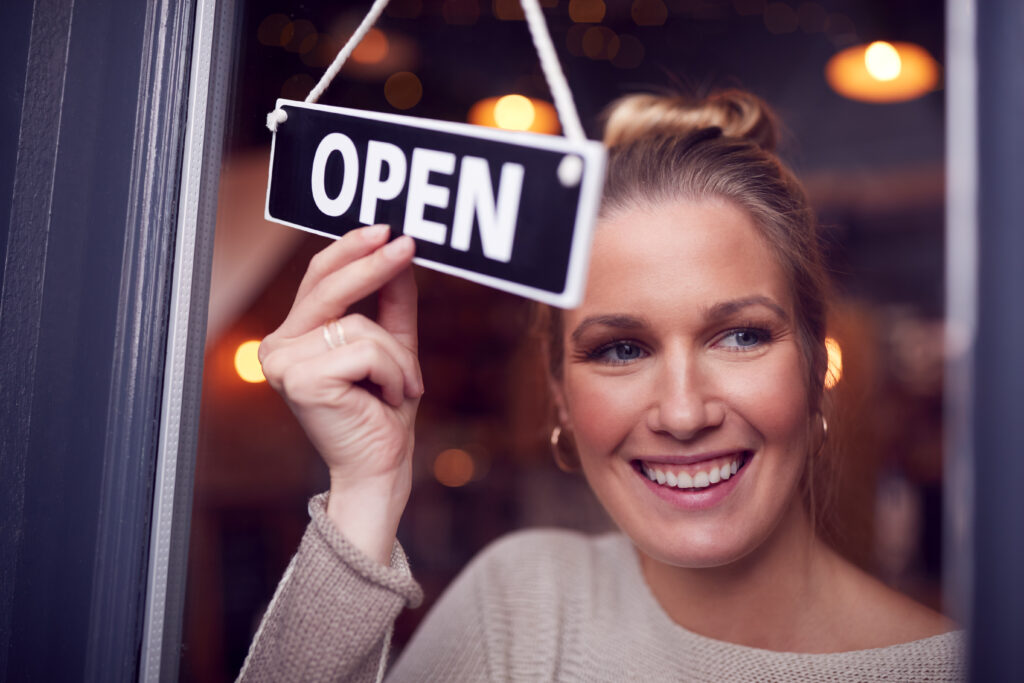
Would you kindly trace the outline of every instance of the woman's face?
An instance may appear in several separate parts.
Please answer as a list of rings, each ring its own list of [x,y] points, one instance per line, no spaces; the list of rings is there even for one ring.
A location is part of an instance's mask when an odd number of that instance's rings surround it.
[[[724,201],[676,202],[623,212],[600,222],[594,241],[589,279],[583,305],[564,314],[564,371],[555,393],[563,422],[573,433],[586,479],[612,517],[643,553],[660,562],[687,567],[721,566],[746,556],[770,539],[782,520],[800,519],[798,487],[807,451],[808,399],[794,321],[793,301],[783,272],[745,212]]]

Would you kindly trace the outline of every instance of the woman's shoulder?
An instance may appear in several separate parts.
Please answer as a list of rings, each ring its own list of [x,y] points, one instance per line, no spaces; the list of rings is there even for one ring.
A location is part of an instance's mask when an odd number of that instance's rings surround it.
[[[837,573],[837,579],[829,610],[835,621],[833,625],[846,641],[844,649],[870,649],[902,644],[934,648],[950,647],[957,644],[959,638],[956,623],[944,615],[894,589],[868,573],[845,562],[843,569]]]

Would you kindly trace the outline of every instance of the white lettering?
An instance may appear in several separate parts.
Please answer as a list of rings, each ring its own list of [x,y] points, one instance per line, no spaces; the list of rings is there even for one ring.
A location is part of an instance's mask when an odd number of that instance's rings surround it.
[[[376,208],[379,200],[391,200],[399,195],[404,185],[407,168],[406,159],[401,149],[393,144],[370,140],[367,147],[360,212],[359,217],[360,222],[368,225],[376,223]],[[382,179],[383,164],[388,166],[386,180]]]
[[[357,151],[351,139],[342,133],[332,133],[324,137],[316,150],[312,166],[311,179],[311,187],[314,200],[321,212],[332,217],[340,216],[350,207],[355,196],[359,163]],[[341,152],[344,170],[341,189],[337,197],[332,199],[327,194],[324,183],[327,162],[333,152]]]
[[[498,197],[495,202],[488,163],[485,159],[468,156],[462,159],[452,230],[451,247],[463,251],[469,250],[472,227],[475,215],[479,226],[481,242],[484,254],[487,258],[507,263],[511,258],[524,172],[523,165],[509,162],[502,165],[499,184]]]
[[[421,239],[437,244],[444,244],[448,227],[439,222],[427,220],[423,217],[423,211],[426,205],[444,209],[448,206],[450,192],[447,188],[429,184],[429,174],[432,172],[450,175],[454,172],[456,157],[453,153],[417,148],[413,150],[409,181],[409,185],[403,232],[415,238]]]

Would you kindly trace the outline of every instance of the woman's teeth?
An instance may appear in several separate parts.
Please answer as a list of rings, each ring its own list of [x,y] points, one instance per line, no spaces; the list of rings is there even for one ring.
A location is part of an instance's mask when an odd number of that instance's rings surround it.
[[[728,479],[737,472],[742,463],[743,457],[738,455],[724,460],[718,460],[702,463],[696,471],[670,470],[665,466],[658,467],[641,462],[641,470],[649,479],[661,485],[683,489],[704,488]]]

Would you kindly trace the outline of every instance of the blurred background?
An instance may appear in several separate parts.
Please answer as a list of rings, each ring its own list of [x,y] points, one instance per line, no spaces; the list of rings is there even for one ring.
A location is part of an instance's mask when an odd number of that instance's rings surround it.
[[[844,447],[836,453],[837,475],[830,538],[847,557],[919,600],[939,609],[941,515],[943,231],[943,3],[929,0],[540,0],[589,137],[600,137],[600,111],[616,96],[639,91],[701,93],[741,86],[767,99],[787,127],[780,153],[804,182],[827,235],[836,296],[830,323],[833,385],[828,391],[837,409],[828,438]],[[306,500],[327,486],[325,469],[285,405],[259,376],[255,343],[283,321],[309,258],[329,241],[262,220],[270,142],[264,119],[278,97],[303,99],[369,8],[369,2],[246,0],[232,13],[234,65],[220,184],[191,538],[181,678],[192,682],[233,680],[264,609],[307,523]],[[421,362],[427,388],[417,427],[416,484],[399,534],[427,596],[423,608],[403,614],[395,634],[399,647],[453,576],[480,547],[513,528],[554,524],[597,532],[610,525],[581,478],[558,471],[547,446],[552,422],[537,345],[528,335],[531,304],[521,299],[419,268]],[[517,0],[394,0],[320,101],[327,104],[556,134],[560,131]]]

